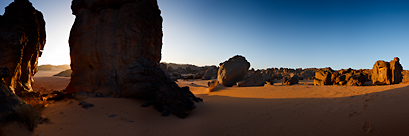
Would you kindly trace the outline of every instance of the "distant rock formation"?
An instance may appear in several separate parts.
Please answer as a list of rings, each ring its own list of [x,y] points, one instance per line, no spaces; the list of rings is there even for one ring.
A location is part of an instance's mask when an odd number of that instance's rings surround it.
[[[298,84],[299,80],[297,75],[293,74],[290,74],[292,75],[288,78],[289,77],[284,77],[282,83],[282,85],[291,85]]]
[[[8,67],[11,72],[10,77],[4,78],[6,85],[10,87],[11,91],[20,94],[25,91],[32,91],[33,76],[37,71],[37,67],[38,59],[41,55],[41,51],[43,50],[46,38],[45,29],[45,22],[42,13],[35,9],[28,0],[16,0],[5,8],[5,12],[3,16],[0,16],[0,67]]]
[[[237,82],[237,87],[243,87],[260,86],[264,86],[267,82],[271,85],[273,78],[264,71],[257,71],[257,72],[248,78],[241,81]]]
[[[221,84],[227,87],[230,87],[237,84],[235,83],[243,79],[246,75],[249,69],[250,65],[250,64],[245,58],[245,57],[238,55],[237,55],[222,63],[220,63],[220,67],[218,70],[217,81]]]
[[[366,81],[368,81],[367,76],[364,74],[366,70],[354,70],[350,68],[348,69],[343,69],[336,71],[335,71],[330,68],[326,68],[316,72],[315,74],[316,74],[314,78],[314,85],[337,85],[356,86],[363,86]]]
[[[62,71],[59,73],[52,76],[55,76],[66,77],[70,77],[72,72],[72,70],[71,69],[67,69],[67,70]]]
[[[393,84],[397,84],[401,82],[402,82],[402,74],[403,69],[402,65],[399,62],[399,58],[397,57],[396,57],[390,62],[388,62],[380,60],[375,63],[372,70],[372,80],[373,84],[378,85]]]
[[[73,0],[71,7],[73,13],[76,17],[74,24],[71,30],[69,41],[71,60],[72,78],[66,90],[70,93],[75,93],[80,91],[101,94],[106,97],[129,97],[147,99],[160,111],[173,114],[183,118],[187,115],[187,111],[191,110],[195,108],[193,101],[199,102],[201,99],[194,96],[187,87],[181,88],[171,79],[169,78],[159,66],[161,57],[162,39],[162,18],[156,0],[106,0],[102,1],[88,0]]]
[[[315,72],[314,86],[315,85],[332,85],[331,78],[331,71],[322,70],[320,71]]]

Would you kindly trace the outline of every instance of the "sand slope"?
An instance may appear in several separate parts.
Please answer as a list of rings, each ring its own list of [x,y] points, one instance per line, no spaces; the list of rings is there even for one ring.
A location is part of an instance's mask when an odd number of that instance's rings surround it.
[[[320,86],[304,85],[252,87],[235,88],[220,87],[216,91],[208,93],[206,85],[207,81],[198,81],[178,81],[179,86],[188,85],[197,96],[204,99],[204,103],[197,104],[198,108],[190,113],[186,119],[180,119],[175,116],[161,117],[159,112],[155,111],[152,107],[144,108],[140,106],[144,101],[132,99],[119,98],[87,98],[83,100],[96,106],[86,109],[80,107],[77,101],[68,100],[54,103],[44,110],[42,114],[50,119],[50,123],[40,124],[31,135],[49,136],[54,135],[409,135],[409,109],[407,105],[409,101],[409,85],[401,84],[386,86],[347,87],[343,86]]]

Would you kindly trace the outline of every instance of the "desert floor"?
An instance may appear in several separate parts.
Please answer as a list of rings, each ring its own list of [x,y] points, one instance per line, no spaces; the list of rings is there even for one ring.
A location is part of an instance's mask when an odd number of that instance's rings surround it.
[[[208,92],[207,81],[197,80],[191,80],[185,81],[181,80],[177,82],[181,86],[188,86],[195,95],[204,99],[204,103],[197,103],[197,109],[191,111],[187,118],[181,119],[173,115],[164,117],[152,107],[145,108],[140,106],[145,102],[141,100],[118,98],[83,98],[87,102],[96,105],[87,109],[81,108],[78,101],[69,99],[56,102],[51,104],[42,111],[42,116],[49,118],[50,122],[41,124],[32,132],[20,128],[25,126],[17,123],[11,123],[1,129],[5,135],[28,135],[51,136],[57,135],[61,136],[82,135],[409,135],[409,84],[401,84],[382,86],[366,86],[358,87],[336,86],[313,86],[311,81],[302,81],[297,85],[288,86],[274,85],[267,85],[263,87],[226,87],[218,86],[214,92]],[[70,78],[53,77],[39,73],[35,78],[34,88],[42,88],[59,90],[68,84]]]

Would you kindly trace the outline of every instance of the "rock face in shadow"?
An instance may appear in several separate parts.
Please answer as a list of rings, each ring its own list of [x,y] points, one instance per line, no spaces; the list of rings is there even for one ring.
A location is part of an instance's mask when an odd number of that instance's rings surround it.
[[[33,76],[37,71],[37,67],[38,59],[41,55],[41,51],[43,50],[46,38],[45,29],[45,22],[42,13],[35,9],[28,0],[16,0],[5,8],[5,12],[3,16],[0,16],[0,67],[8,67],[11,72],[10,77],[4,78],[6,85],[10,87],[11,91],[20,94],[25,91],[32,91]]]
[[[243,79],[247,74],[250,64],[243,56],[242,56],[237,55],[222,63],[220,63],[220,67],[218,70],[217,81],[221,84],[227,87],[231,87],[232,86],[237,84],[235,83]]]
[[[0,69],[0,102],[1,100],[0,109],[0,123],[4,121],[11,121],[16,119],[18,113],[16,111],[18,106],[25,104],[24,101],[19,98],[16,94],[11,91],[8,85],[7,86],[3,79],[10,76],[10,72],[8,68],[5,67],[5,68]]]
[[[71,60],[71,67],[72,71],[71,80],[67,88],[68,93],[76,93],[81,91],[89,93],[97,93],[105,97],[129,97],[146,99],[160,111],[177,115],[182,118],[186,116],[186,112],[195,108],[193,101],[197,102],[201,100],[193,95],[188,88],[181,88],[163,72],[159,65],[161,57],[162,39],[162,18],[156,0],[106,0],[102,1],[90,0],[73,0],[71,6],[73,13],[76,17],[74,24],[71,30],[69,41]]]
[[[402,72],[403,68],[399,61],[399,58],[397,57],[395,57],[394,60],[393,60],[389,62],[391,71],[391,81],[393,84],[397,84],[401,82],[402,82]]]
[[[265,83],[266,85],[266,81],[267,82],[271,83],[273,81],[273,77],[272,77],[265,72],[262,71],[258,71],[253,75],[248,78],[246,78],[242,81],[237,82],[237,87],[243,87],[260,86],[264,86]]]

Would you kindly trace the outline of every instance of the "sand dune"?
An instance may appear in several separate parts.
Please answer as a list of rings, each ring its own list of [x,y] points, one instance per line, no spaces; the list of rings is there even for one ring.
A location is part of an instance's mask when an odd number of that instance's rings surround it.
[[[140,100],[120,98],[87,98],[83,100],[96,106],[87,109],[81,108],[76,100],[67,100],[53,103],[43,111],[42,116],[49,118],[49,123],[40,124],[31,134],[43,136],[52,135],[181,135],[367,135],[402,135],[409,134],[409,109],[407,105],[409,101],[409,86],[405,84],[382,86],[367,86],[357,87],[335,86],[313,86],[308,83],[290,86],[281,86],[277,85],[260,87],[221,87],[213,92],[208,92],[207,81],[198,80],[178,81],[179,86],[189,86],[196,95],[204,99],[203,103],[197,104],[197,108],[185,119],[180,119],[175,116],[162,117],[153,107],[144,108],[140,106],[144,101]],[[20,131],[18,133],[29,134]],[[5,134],[12,134],[10,131]],[[51,88],[56,86],[47,86]]]

